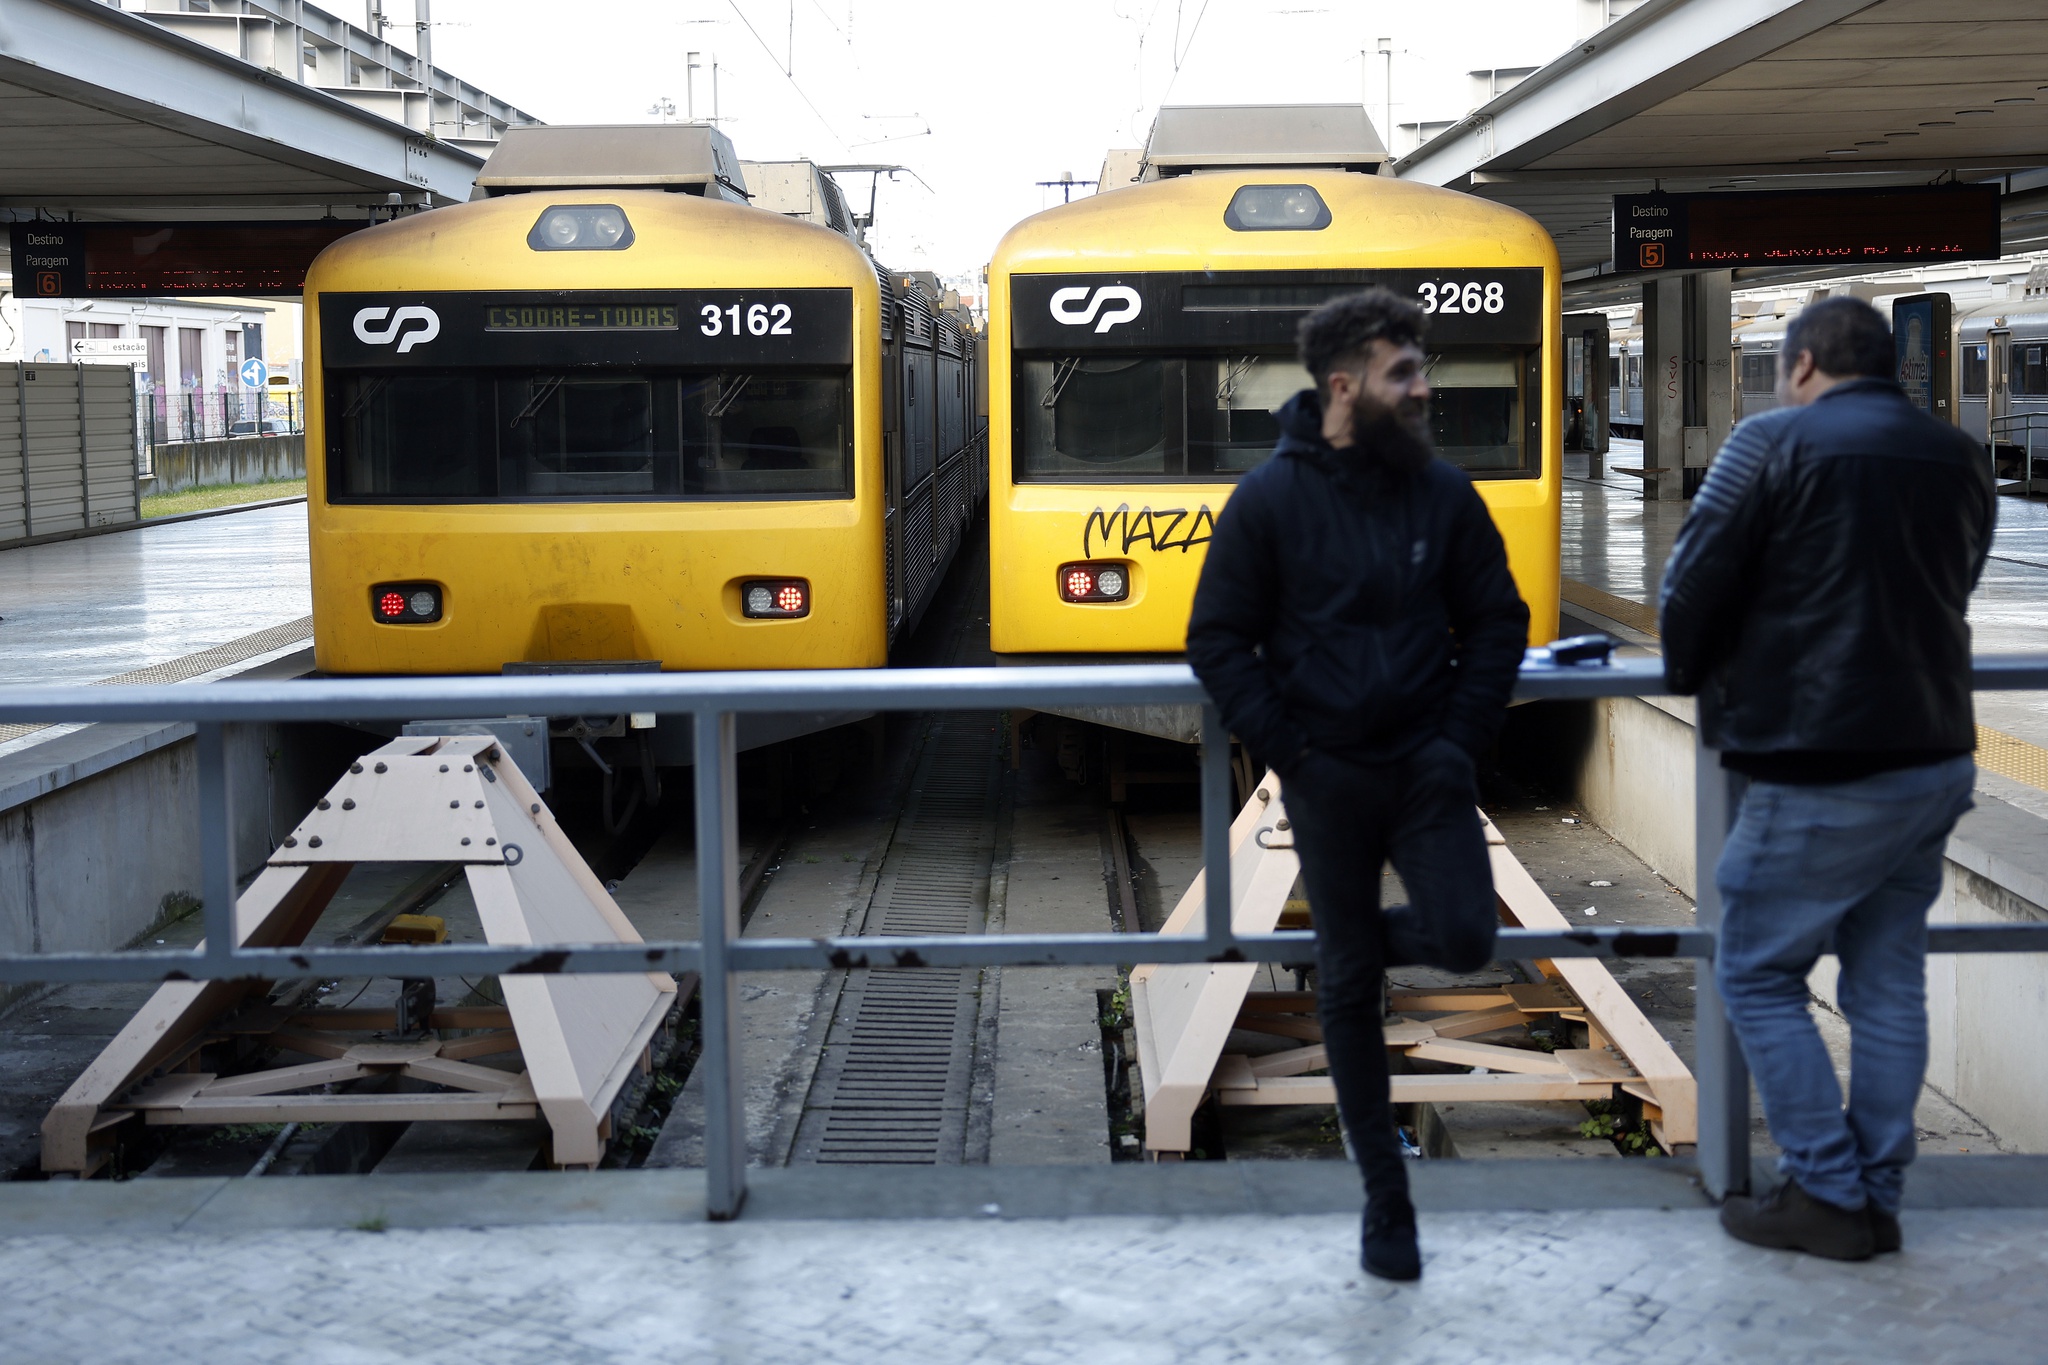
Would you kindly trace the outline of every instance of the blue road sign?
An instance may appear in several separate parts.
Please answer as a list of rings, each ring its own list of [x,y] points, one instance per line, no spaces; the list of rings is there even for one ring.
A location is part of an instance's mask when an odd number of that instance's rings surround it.
[[[243,384],[249,387],[261,388],[266,385],[269,373],[267,363],[259,357],[250,357],[242,362],[239,368],[239,375]]]

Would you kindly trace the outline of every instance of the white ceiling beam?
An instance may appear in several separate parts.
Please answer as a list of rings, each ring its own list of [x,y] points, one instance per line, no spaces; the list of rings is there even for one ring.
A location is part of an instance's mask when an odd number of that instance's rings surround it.
[[[309,174],[334,186],[337,198],[352,193],[426,193],[436,204],[467,200],[482,159],[283,76],[271,73],[94,0],[8,0],[0,9],[0,80],[47,96],[230,149],[283,169],[296,194]],[[63,138],[63,128],[45,125],[36,135],[0,128],[0,136]],[[10,184],[10,197],[34,195],[35,185]],[[192,202],[207,203],[218,196],[201,191]],[[105,193],[118,196],[122,186],[108,184]]]
[[[1597,33],[1392,166],[1397,177],[1437,185],[1464,185],[1475,171],[1517,170],[1869,7],[1878,0],[1654,0]]]

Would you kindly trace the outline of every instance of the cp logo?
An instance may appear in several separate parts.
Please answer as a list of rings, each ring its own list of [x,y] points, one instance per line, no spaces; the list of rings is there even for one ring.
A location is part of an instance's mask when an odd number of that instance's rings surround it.
[[[397,352],[403,354],[416,345],[425,344],[438,336],[440,325],[438,316],[432,309],[422,306],[405,306],[394,310],[386,305],[360,309],[352,322],[357,339],[368,345],[385,345],[397,341]]]
[[[1084,286],[1065,287],[1054,292],[1050,300],[1050,311],[1055,320],[1063,325],[1084,326],[1094,322],[1094,332],[1105,333],[1113,326],[1138,318],[1142,308],[1141,297],[1132,287],[1111,284],[1091,290]],[[1077,310],[1073,305],[1086,299],[1085,305]],[[1105,311],[1105,304],[1121,305]]]

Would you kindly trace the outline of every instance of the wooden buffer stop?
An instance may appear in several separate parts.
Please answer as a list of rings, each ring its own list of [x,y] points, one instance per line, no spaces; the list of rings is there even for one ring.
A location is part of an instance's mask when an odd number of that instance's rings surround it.
[[[1389,1050],[1412,1059],[1469,1068],[1463,1072],[1398,1073],[1390,1078],[1394,1103],[1515,1102],[1612,1099],[1621,1091],[1639,1097],[1654,1136],[1670,1152],[1697,1142],[1696,1085],[1691,1073],[1598,958],[1538,961],[1541,980],[1524,984],[1392,991],[1384,1039]],[[1154,1157],[1176,1157],[1191,1150],[1193,1113],[1212,1095],[1221,1105],[1335,1105],[1313,992],[1253,991],[1257,964],[1152,964],[1132,970],[1131,995],[1144,1101],[1145,1149]],[[1238,934],[1263,934],[1282,928],[1299,870],[1276,774],[1268,773],[1230,828],[1233,926]],[[1560,930],[1570,926],[1482,814],[1501,921],[1507,926]],[[1547,1052],[1502,1041],[1499,1034],[1556,1015],[1586,1027],[1588,1047]],[[1160,932],[1197,934],[1205,892],[1200,873]],[[1233,1030],[1289,1039],[1299,1045],[1254,1056],[1226,1052]]]
[[[555,1166],[593,1168],[605,1152],[612,1106],[633,1076],[651,1066],[650,1044],[677,1000],[677,982],[665,972],[500,976],[503,1006],[427,1007],[408,1019],[405,992],[394,1009],[337,1009],[290,1003],[266,981],[173,982],[163,985],[57,1102],[42,1125],[42,1169],[84,1177],[106,1164],[120,1125],[301,1123],[545,1119]],[[643,941],[496,740],[487,735],[402,737],[359,759],[275,852],[235,905],[236,934],[244,947],[302,945],[356,863],[458,865],[473,897],[486,940],[492,945],[637,943]],[[264,1064],[228,1075],[205,1069],[201,1062],[232,1042]]]

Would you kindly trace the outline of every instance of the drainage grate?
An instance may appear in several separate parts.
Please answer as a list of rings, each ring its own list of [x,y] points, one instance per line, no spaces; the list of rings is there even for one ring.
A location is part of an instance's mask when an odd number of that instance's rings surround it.
[[[794,1161],[839,1164],[955,1164],[963,1159],[973,1044],[982,980],[980,969],[873,969],[850,973],[843,985],[795,1144]],[[985,923],[995,820],[998,726],[991,715],[946,715],[932,724],[861,932],[894,937],[978,932]]]

